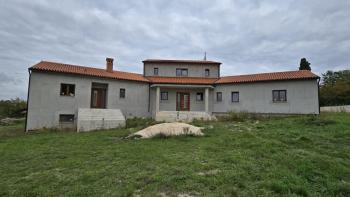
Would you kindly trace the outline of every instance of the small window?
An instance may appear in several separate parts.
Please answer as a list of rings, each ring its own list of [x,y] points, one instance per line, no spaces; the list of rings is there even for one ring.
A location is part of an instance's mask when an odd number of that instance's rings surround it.
[[[273,90],[272,92],[273,102],[286,102],[287,100],[287,91],[285,90]]]
[[[234,102],[239,102],[239,92],[231,92],[231,101]]]
[[[188,69],[183,69],[177,68],[176,71],[176,76],[188,76]]]
[[[205,77],[209,77],[210,75],[210,70],[209,69],[205,69]]]
[[[168,100],[168,92],[161,92],[161,100]]]
[[[125,98],[125,90],[126,89],[122,88],[121,87],[119,97],[121,98]]]
[[[196,101],[203,101],[203,93],[201,92],[202,93],[197,93],[196,96]]]
[[[62,96],[74,96],[75,94],[75,85],[73,84],[66,84],[62,83],[61,85],[60,94]]]
[[[216,98],[217,102],[221,102],[222,100],[222,92],[217,92],[216,94]]]
[[[59,123],[73,123],[74,121],[74,114],[60,114],[59,117]]]
[[[154,68],[154,75],[158,75],[158,70],[159,72],[158,68]]]

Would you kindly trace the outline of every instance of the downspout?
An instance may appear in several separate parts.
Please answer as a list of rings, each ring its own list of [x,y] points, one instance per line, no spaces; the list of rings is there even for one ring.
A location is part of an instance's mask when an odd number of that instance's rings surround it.
[[[317,79],[318,87],[318,109],[319,107],[318,115],[320,115],[320,78]]]
[[[148,86],[149,84],[148,98],[148,112],[150,112],[150,96],[151,88],[150,90],[151,86],[150,88],[151,84],[149,82]]]
[[[26,107],[27,109],[25,123],[25,127],[24,132],[27,132],[27,125],[28,119],[29,107],[28,109],[29,103],[29,94],[30,90],[31,78],[31,69],[29,68],[28,67],[29,79],[27,93],[27,100]]]

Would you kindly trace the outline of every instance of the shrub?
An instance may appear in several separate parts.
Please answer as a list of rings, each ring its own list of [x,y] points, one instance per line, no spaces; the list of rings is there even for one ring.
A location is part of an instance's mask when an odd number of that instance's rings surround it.
[[[131,128],[140,127],[144,128],[148,126],[153,125],[157,123],[154,119],[150,118],[132,117],[134,118],[130,118],[126,120],[126,128]]]

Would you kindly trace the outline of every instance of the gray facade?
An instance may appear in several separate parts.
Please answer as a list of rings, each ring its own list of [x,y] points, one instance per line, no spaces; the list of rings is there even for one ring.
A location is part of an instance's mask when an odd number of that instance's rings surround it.
[[[45,128],[58,127],[59,125],[59,118],[60,114],[74,114],[76,118],[78,108],[90,108],[91,104],[91,86],[93,82],[108,84],[107,97],[107,109],[120,109],[126,117],[138,116],[141,117],[149,117],[148,104],[149,84],[140,82],[131,81],[100,78],[78,75],[65,74],[42,72],[35,72],[31,72],[30,83],[28,105],[27,130],[32,130],[47,127]],[[60,96],[60,87],[61,83],[75,84],[75,96]],[[125,98],[119,98],[119,92],[120,88],[125,88],[126,91]]]
[[[172,77],[176,77],[176,70],[177,68],[182,69],[188,69],[188,77],[203,77],[214,78],[218,78],[220,74],[220,65],[214,64],[210,65],[206,64],[199,64],[191,65],[187,63],[188,64],[171,64],[151,63],[145,63],[144,66],[144,76],[153,76]],[[158,68],[158,75],[154,75],[154,68]],[[209,76],[205,76],[205,70],[209,68]]]
[[[27,131],[45,128],[60,127],[62,115],[69,119],[77,117],[79,109],[99,108],[104,109],[119,109],[125,117],[152,117],[158,120],[180,120],[182,116],[189,120],[200,117],[211,119],[211,115],[226,113],[230,111],[256,113],[289,114],[319,114],[318,89],[318,77],[312,73],[304,73],[300,71],[290,71],[289,78],[274,80],[238,82],[230,78],[220,77],[220,64],[178,63],[163,64],[159,63],[144,63],[144,76],[136,74],[117,72],[113,72],[113,59],[107,58],[107,70],[84,67],[77,67],[71,64],[68,70],[67,65],[63,64],[47,62],[41,62],[31,69],[28,97],[28,110],[26,126]],[[72,84],[75,88],[74,95],[62,96],[61,84]],[[185,76],[176,78],[176,68],[184,68],[188,70],[188,82],[184,83]],[[154,68],[158,68],[158,76],[165,78],[170,81],[152,81],[154,76]],[[95,98],[103,98],[103,104],[96,107],[92,101],[100,101]],[[279,95],[284,100],[275,100],[273,92],[277,91]],[[260,79],[262,75],[249,75],[249,79]],[[103,87],[103,91],[98,91],[95,96],[94,89]],[[205,69],[210,69],[210,76],[205,76]],[[167,93],[167,99],[162,99],[162,93]],[[197,93],[202,93],[202,99],[197,99]],[[177,106],[184,105],[184,95],[188,106]],[[221,95],[221,101],[218,100],[218,91]],[[301,78],[307,74],[308,78]],[[232,92],[235,93],[234,102]],[[294,78],[297,73],[299,78]],[[90,75],[84,73],[90,71]],[[178,102],[179,98],[183,104]],[[274,77],[277,73],[272,73]],[[232,80],[228,82],[224,80]]]

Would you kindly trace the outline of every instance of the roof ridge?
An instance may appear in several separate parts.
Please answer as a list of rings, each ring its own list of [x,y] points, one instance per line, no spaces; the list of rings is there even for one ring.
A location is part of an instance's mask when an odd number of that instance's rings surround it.
[[[231,77],[246,76],[258,75],[271,74],[276,74],[274,73],[278,74],[285,73],[302,72],[309,72],[313,74],[314,74],[314,73],[308,70],[288,70],[290,71],[285,71],[269,72],[257,73],[249,74],[245,74],[235,75],[221,76],[224,77]]]

